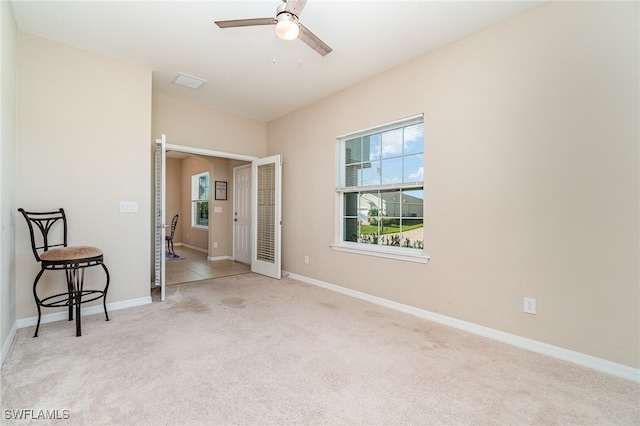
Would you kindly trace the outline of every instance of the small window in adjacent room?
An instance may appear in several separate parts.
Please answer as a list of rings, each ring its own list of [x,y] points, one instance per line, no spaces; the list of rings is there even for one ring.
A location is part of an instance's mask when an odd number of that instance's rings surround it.
[[[336,250],[354,252],[426,263],[427,258],[423,256],[424,198],[424,133],[423,116],[419,115],[371,129],[350,134],[337,138],[337,172],[336,199],[338,215],[336,219],[336,239],[332,247]]]
[[[208,228],[209,220],[209,172],[205,172],[192,176],[192,227]]]

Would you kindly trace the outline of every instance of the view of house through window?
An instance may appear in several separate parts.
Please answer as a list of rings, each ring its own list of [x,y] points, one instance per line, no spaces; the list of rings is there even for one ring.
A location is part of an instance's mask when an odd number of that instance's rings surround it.
[[[192,226],[197,227],[202,227],[207,228],[209,221],[209,172],[205,172],[192,176]]]
[[[338,138],[339,160],[339,181],[336,189],[340,195],[341,211],[341,239],[338,244],[351,244],[383,246],[388,248],[423,249],[423,219],[424,197],[423,189],[424,159],[424,129],[422,115],[365,131]]]

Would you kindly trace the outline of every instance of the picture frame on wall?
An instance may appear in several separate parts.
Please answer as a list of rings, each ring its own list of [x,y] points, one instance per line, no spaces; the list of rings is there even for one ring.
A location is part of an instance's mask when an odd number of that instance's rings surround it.
[[[225,181],[215,181],[215,200],[227,200],[227,182]]]

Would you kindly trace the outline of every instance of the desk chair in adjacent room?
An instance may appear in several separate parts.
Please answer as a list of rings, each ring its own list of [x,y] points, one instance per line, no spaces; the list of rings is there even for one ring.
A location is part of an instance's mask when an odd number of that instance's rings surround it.
[[[41,319],[41,307],[68,307],[69,321],[73,320],[75,306],[76,335],[81,337],[81,305],[102,298],[106,320],[109,321],[106,305],[106,298],[110,280],[109,272],[103,261],[103,253],[101,249],[89,246],[67,246],[67,220],[63,208],[50,212],[28,212],[21,208],[19,210],[25,218],[28,225],[33,253],[41,268],[33,283],[33,292],[38,312],[38,318],[34,336],[37,337]],[[66,275],[67,291],[41,298],[38,293],[38,282],[46,270],[64,270]],[[106,274],[106,283],[103,289],[97,290],[88,290],[84,288],[84,282],[85,268],[101,266]]]

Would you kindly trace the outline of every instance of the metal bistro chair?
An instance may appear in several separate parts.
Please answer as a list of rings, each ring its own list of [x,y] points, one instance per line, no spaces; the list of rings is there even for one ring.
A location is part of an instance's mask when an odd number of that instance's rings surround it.
[[[178,220],[179,216],[177,213],[173,218],[172,221],[170,231],[170,235],[165,236],[166,241],[167,245],[167,252],[171,255],[176,256],[174,249],[173,241],[174,235]]]
[[[81,337],[81,305],[102,298],[106,320],[109,321],[106,305],[106,298],[110,280],[109,272],[103,261],[103,253],[101,249],[89,246],[67,246],[67,220],[63,208],[50,212],[28,212],[21,208],[19,210],[25,218],[28,225],[33,253],[36,259],[42,266],[34,281],[33,292],[38,312],[38,318],[34,336],[37,337],[41,319],[41,307],[68,307],[69,321],[73,320],[75,306],[76,335]],[[46,270],[64,270],[66,275],[67,291],[40,299],[37,290],[38,282]],[[106,275],[106,283],[103,290],[90,290],[84,289],[84,280],[85,268],[101,265]],[[54,233],[57,238],[52,237]]]

